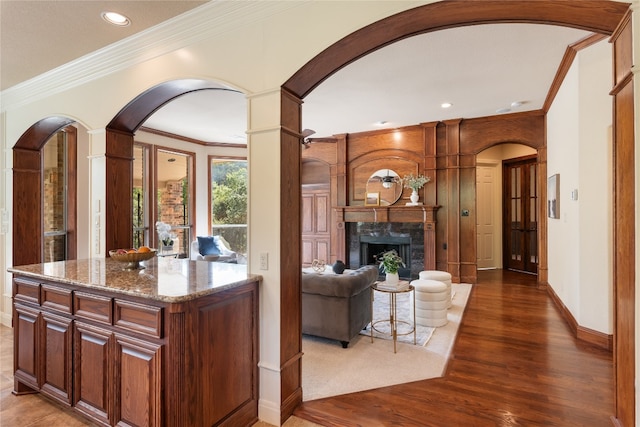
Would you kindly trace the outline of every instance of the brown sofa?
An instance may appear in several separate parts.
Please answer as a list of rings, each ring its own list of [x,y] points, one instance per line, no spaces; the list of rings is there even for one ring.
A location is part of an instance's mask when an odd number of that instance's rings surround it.
[[[351,272],[340,275],[331,274],[303,273],[302,278],[302,333],[340,341],[344,349],[349,343],[371,320],[371,304],[370,287],[378,278],[378,268],[374,266],[365,266]]]

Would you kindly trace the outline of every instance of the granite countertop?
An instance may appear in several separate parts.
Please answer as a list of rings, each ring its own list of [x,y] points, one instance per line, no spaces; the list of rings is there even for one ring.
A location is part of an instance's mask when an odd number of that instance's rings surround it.
[[[109,258],[99,258],[63,261],[10,267],[9,272],[41,280],[49,280],[66,284],[173,303],[186,301],[210,294],[230,289],[249,283],[263,280],[261,275],[247,274],[247,265],[177,259],[169,257],[156,257],[140,263],[145,267],[137,270],[124,270],[124,264]]]

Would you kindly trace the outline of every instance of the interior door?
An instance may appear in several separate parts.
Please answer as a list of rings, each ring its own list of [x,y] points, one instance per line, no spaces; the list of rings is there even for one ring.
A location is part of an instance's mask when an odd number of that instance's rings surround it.
[[[503,161],[503,193],[504,197],[503,206],[504,228],[503,232],[504,240],[504,265],[506,269],[516,270],[536,274],[538,266],[538,250],[537,233],[538,213],[537,164],[535,155],[527,157]]]
[[[477,224],[477,267],[480,269],[490,269],[501,268],[500,259],[501,246],[500,229],[500,211],[501,203],[499,175],[499,163],[488,165],[476,165],[476,190],[477,214],[476,218]]]

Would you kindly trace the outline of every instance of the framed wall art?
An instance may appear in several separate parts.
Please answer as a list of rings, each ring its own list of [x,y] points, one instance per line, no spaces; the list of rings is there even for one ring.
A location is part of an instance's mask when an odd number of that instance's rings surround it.
[[[378,192],[367,192],[366,195],[365,202],[365,206],[379,206],[380,202],[380,193]]]
[[[560,199],[560,178],[559,174],[554,174],[548,178],[547,189],[547,195],[548,217],[550,218],[559,219],[560,217],[559,205]]]

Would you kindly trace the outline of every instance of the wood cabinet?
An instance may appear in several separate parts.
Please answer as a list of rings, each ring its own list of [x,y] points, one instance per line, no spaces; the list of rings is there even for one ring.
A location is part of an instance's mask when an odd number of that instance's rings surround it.
[[[72,409],[99,425],[110,426],[183,426],[250,425],[257,421],[258,375],[258,281],[252,281],[217,292],[196,296],[173,303],[22,276],[14,273],[13,287],[14,339],[14,394],[41,393]]]
[[[331,226],[330,222],[331,214],[331,202],[329,190],[324,189],[317,190],[305,190],[302,195],[302,233],[301,237],[302,251],[302,266],[310,266],[315,258],[330,263],[334,261],[330,259],[331,249]]]

